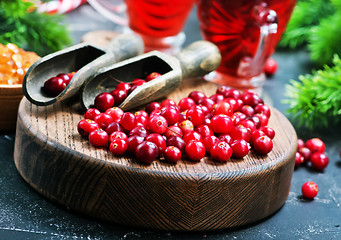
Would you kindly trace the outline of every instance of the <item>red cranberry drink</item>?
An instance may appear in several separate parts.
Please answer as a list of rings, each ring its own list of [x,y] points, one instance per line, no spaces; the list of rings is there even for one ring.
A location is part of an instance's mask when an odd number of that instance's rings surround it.
[[[200,22],[200,26],[203,38],[216,44],[220,50],[222,56],[222,60],[221,64],[215,73],[207,77],[207,79],[226,85],[241,89],[246,88],[256,88],[261,87],[265,77],[263,73],[264,65],[266,61],[273,53],[276,45],[285,29],[297,0],[266,0],[262,1],[256,0],[240,0],[236,1],[218,0],[198,0],[198,15]]]
[[[183,28],[189,14],[194,4],[195,0],[171,0],[173,1],[165,0],[126,0],[127,10],[129,21],[129,27],[135,32],[141,35],[145,42],[146,48],[147,51],[153,49],[165,48],[169,47],[169,42],[174,41],[174,44],[181,44],[183,41],[179,35]],[[180,40],[180,43],[176,42]]]

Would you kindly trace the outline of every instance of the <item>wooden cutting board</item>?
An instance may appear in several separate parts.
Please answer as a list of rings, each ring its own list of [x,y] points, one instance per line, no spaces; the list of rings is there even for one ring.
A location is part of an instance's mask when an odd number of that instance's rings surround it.
[[[174,165],[158,160],[149,165],[141,165],[134,159],[128,157],[116,158],[106,149],[92,147],[87,140],[81,138],[77,131],[77,124],[84,117],[76,101],[59,103],[48,106],[34,106],[25,97],[19,106],[14,156],[17,169],[26,182],[43,195],[54,202],[81,213],[114,223],[153,229],[191,231],[222,229],[249,224],[269,216],[282,207],[288,197],[294,166],[294,159],[297,143],[297,137],[294,129],[288,120],[277,110],[272,108],[272,113],[269,124],[276,132],[273,150],[266,156],[257,155],[252,151],[242,160],[233,159],[226,163],[217,163],[206,157],[199,162],[181,161]],[[193,90],[199,90],[209,95],[215,93],[217,85],[198,79],[190,79],[183,82],[179,89],[168,97],[176,101],[186,96]]]

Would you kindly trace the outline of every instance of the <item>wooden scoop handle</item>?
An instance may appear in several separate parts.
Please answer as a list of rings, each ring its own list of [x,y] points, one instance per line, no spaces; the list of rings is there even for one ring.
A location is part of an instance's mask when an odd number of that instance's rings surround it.
[[[182,72],[182,77],[184,78],[197,77],[205,75],[210,72],[215,70],[219,65],[221,61],[221,55],[219,50],[217,46],[212,43],[208,41],[197,41],[184,48],[180,53],[176,55],[181,64]]]
[[[113,39],[113,40],[109,42],[107,47],[107,51],[111,53],[115,56],[116,62],[117,62],[142,54],[144,51],[144,44],[142,38],[141,39],[138,35],[126,34],[121,34],[117,36]]]

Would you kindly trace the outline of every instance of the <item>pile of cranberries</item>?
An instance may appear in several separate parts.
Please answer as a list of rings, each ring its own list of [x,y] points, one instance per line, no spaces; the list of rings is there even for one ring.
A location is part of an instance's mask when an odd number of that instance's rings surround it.
[[[275,131],[267,125],[271,113],[270,109],[256,93],[248,90],[243,92],[221,85],[212,96],[208,97],[201,91],[192,91],[188,96],[183,98],[177,103],[170,99],[160,102],[152,102],[146,106],[144,110],[140,110],[133,113],[124,111],[117,107],[108,107],[106,100],[98,101],[95,108],[89,108],[84,115],[84,119],[78,123],[78,132],[95,147],[107,147],[116,157],[125,154],[132,154],[140,163],[149,164],[158,158],[175,164],[181,159],[187,159],[191,161],[199,161],[207,155],[215,161],[224,162],[232,158],[242,158],[248,154],[251,148],[254,152],[264,155],[272,151]]]
[[[325,152],[325,143],[321,139],[317,138],[312,138],[305,141],[301,139],[298,139],[298,143],[297,150],[295,157],[295,168],[302,166],[307,166],[312,168],[318,171],[323,171],[327,167],[329,163],[329,159]],[[303,197],[307,199],[313,199],[317,195],[318,191],[318,187],[316,183],[311,181],[308,181],[303,184],[301,189]]]
[[[52,77],[45,81],[43,86],[42,89],[44,93],[51,97],[54,97],[58,95],[64,90],[71,80],[75,72],[71,72],[73,73],[64,74],[66,73],[61,73],[56,76]]]
[[[139,78],[135,79],[129,83],[127,82],[120,82],[110,93],[104,92],[96,96],[94,103],[94,107],[100,110],[100,111],[104,111],[109,108],[113,107],[118,106],[126,99],[128,95],[138,87],[144,84],[145,83],[155,79],[162,75],[161,74],[156,72],[153,72],[149,74],[143,79]]]

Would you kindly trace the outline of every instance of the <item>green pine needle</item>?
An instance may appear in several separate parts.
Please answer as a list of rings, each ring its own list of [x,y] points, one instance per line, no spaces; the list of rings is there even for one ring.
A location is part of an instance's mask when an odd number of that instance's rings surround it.
[[[29,11],[33,5],[32,3],[20,0],[2,0],[0,3],[0,43],[4,44],[13,43],[20,47],[37,53],[38,55],[43,56],[49,53],[57,51],[65,47],[70,45],[72,41],[66,26],[61,24],[63,17],[62,15],[51,15],[44,13],[39,13],[35,11]]]
[[[297,122],[299,126],[303,126],[310,130],[315,129],[322,129],[332,125],[336,126],[341,123],[341,61],[338,55],[334,55],[332,62],[335,66],[331,67],[325,64],[324,69],[311,72],[313,74],[302,75],[298,76],[300,81],[290,80],[289,84],[286,87],[286,95],[288,98],[284,102],[289,104],[288,112],[294,122]]]

